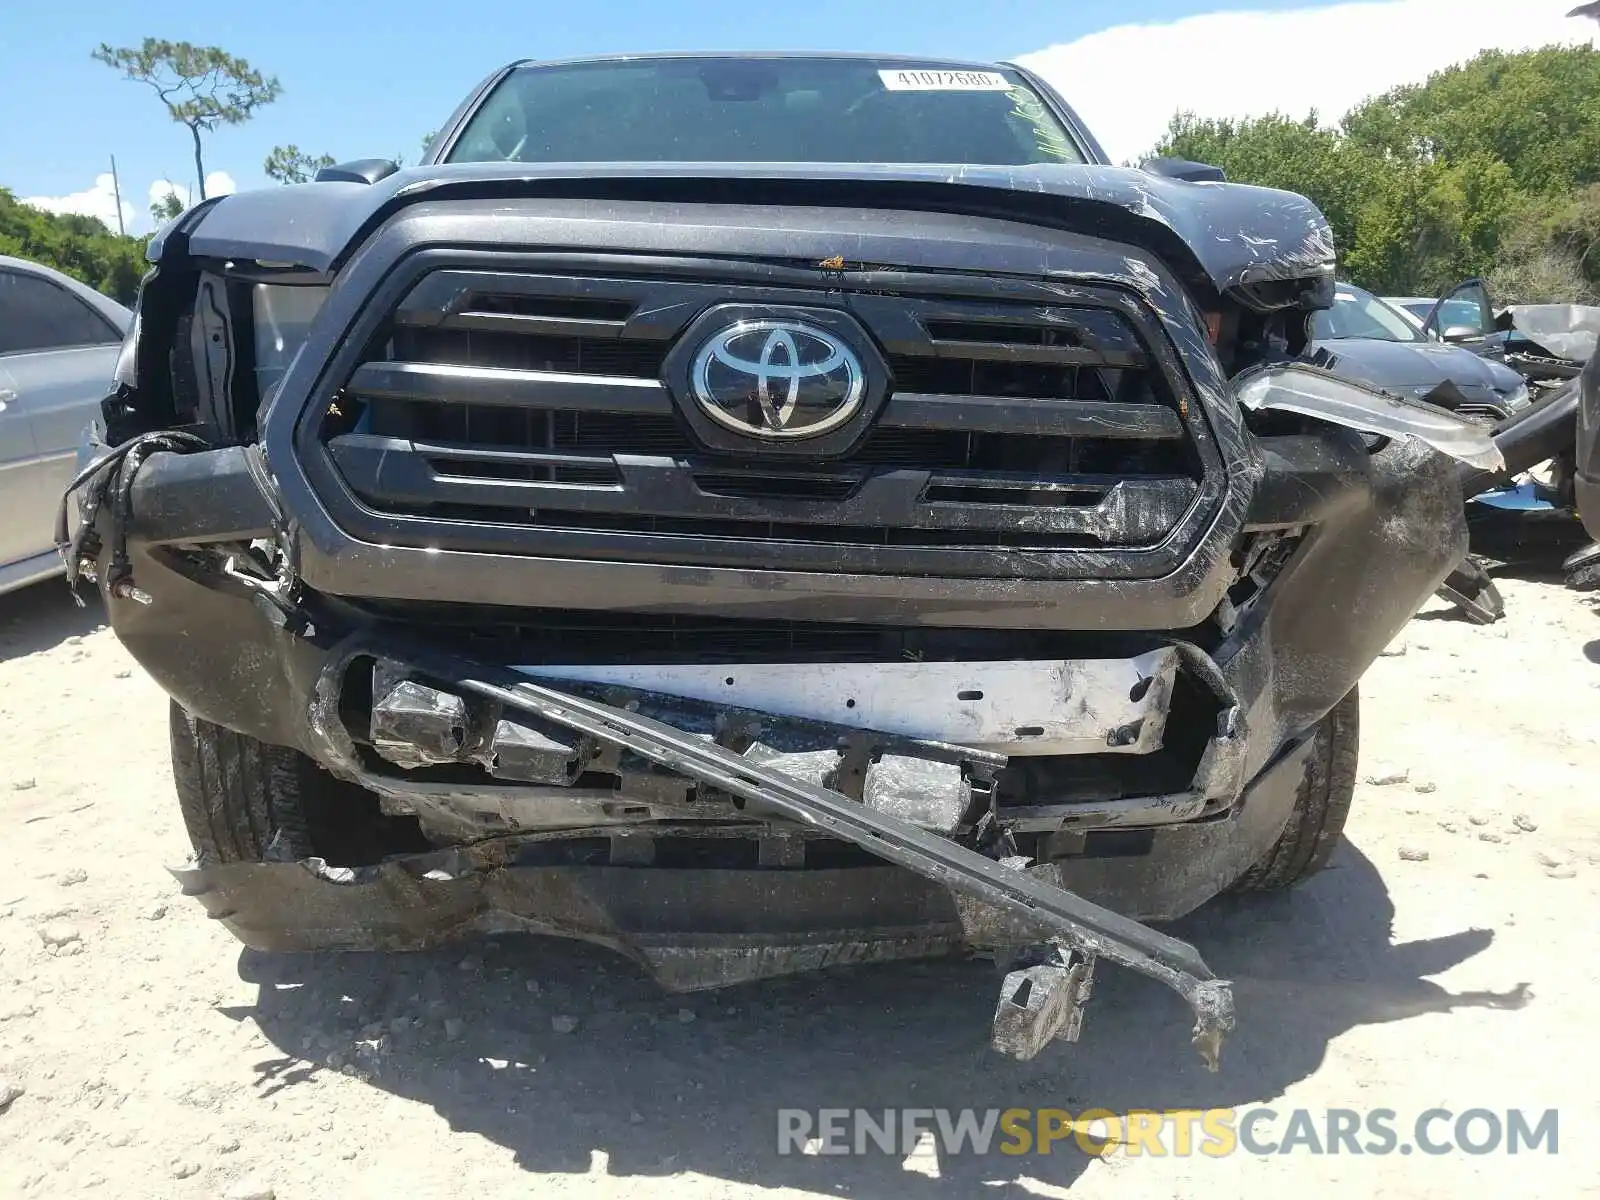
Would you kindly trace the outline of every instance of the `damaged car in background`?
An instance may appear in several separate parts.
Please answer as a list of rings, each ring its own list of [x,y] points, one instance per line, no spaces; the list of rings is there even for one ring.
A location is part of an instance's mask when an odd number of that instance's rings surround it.
[[[1505,462],[1493,470],[1464,465],[1462,475],[1472,553],[1448,576],[1439,593],[1475,623],[1490,624],[1504,616],[1504,603],[1487,565],[1507,554],[1522,559],[1528,550],[1558,550],[1555,561],[1581,541],[1574,518],[1577,375],[1594,351],[1600,308],[1562,304],[1515,305],[1497,310],[1485,281],[1473,277],[1436,299],[1380,298],[1345,282],[1337,285],[1334,306],[1313,317],[1317,364],[1343,377],[1493,423],[1494,438]],[[1562,568],[1571,587],[1593,588],[1600,565],[1600,546],[1590,544],[1569,555]]]
[[[1498,419],[1493,436],[1504,461],[1498,470],[1464,468],[1462,478],[1473,555],[1456,576],[1477,575],[1478,593],[1463,607],[1478,620],[1498,618],[1503,609],[1483,561],[1546,559],[1552,567],[1558,562],[1569,587],[1586,591],[1600,587],[1600,542],[1585,542],[1578,520],[1585,477],[1581,376],[1594,356],[1600,329],[1600,306],[1564,304],[1519,304],[1497,309],[1482,280],[1469,280],[1438,301],[1426,327],[1436,329],[1447,307],[1456,313],[1441,336],[1504,364],[1526,379],[1532,403]]]
[[[1459,413],[1504,420],[1532,404],[1530,384],[1513,368],[1469,349],[1429,335],[1407,312],[1354,285],[1339,282],[1332,307],[1313,316],[1312,327],[1318,364],[1337,374],[1398,395],[1410,396]],[[1454,305],[1467,305],[1466,299],[1455,299]]]
[[[316,182],[202,202],[154,239],[135,326],[78,479],[77,529],[60,522],[71,574],[96,579],[119,639],[171,695],[173,772],[196,858],[179,880],[245,942],[266,950],[424,947],[469,931],[527,930],[612,946],[674,989],[706,988],[839,964],[975,950],[1007,966],[990,1037],[1017,1058],[1077,1036],[1100,959],[1156,978],[1191,1004],[1196,1046],[1214,1069],[1234,1002],[1197,949],[1142,922],[1180,917],[1224,890],[1287,888],[1326,864],[1353,799],[1359,677],[1466,552],[1458,465],[1501,466],[1486,429],[1440,408],[1340,379],[1309,362],[1311,317],[1332,303],[1334,250],[1324,216],[1302,196],[1220,182],[1214,169],[1174,160],[1118,169],[1062,98],[1021,67],[859,56],[672,55],[511,65],[470,95],[413,170],[370,159],[325,170]]]

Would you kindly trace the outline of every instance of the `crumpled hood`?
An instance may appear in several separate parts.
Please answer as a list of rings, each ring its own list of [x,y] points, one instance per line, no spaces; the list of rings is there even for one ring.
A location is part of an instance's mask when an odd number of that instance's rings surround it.
[[[608,196],[649,198],[704,182],[706,200],[742,202],[759,190],[781,204],[786,185],[813,204],[828,187],[856,192],[847,203],[879,207],[993,208],[995,215],[1046,221],[1059,216],[1060,224],[1086,232],[1139,240],[1167,258],[1179,275],[1202,279],[1219,292],[1288,278],[1331,279],[1335,252],[1328,222],[1310,200],[1292,193],[1244,185],[1179,182],[1136,169],[1093,165],[1012,167],[846,164],[593,163],[559,164],[476,163],[410,168],[370,186],[356,183],[316,183],[233,194],[181,218],[151,242],[150,257],[156,262],[173,229],[187,236],[190,253],[206,257],[247,258],[328,271],[350,254],[367,231],[397,207],[413,201],[473,197],[582,196],[587,185]],[[881,193],[861,201],[860,190],[881,184]],[[1058,198],[1059,208],[1040,199]]]
[[[1594,354],[1600,335],[1600,307],[1557,304],[1511,306],[1508,310],[1515,333],[1550,355],[1575,362],[1587,362]]]
[[[1337,361],[1329,368],[1341,376],[1384,390],[1413,397],[1449,381],[1474,398],[1487,392],[1502,396],[1516,391],[1525,383],[1520,374],[1503,364],[1491,361],[1459,346],[1435,342],[1408,343],[1376,339],[1347,338],[1316,342],[1314,348],[1331,353]]]

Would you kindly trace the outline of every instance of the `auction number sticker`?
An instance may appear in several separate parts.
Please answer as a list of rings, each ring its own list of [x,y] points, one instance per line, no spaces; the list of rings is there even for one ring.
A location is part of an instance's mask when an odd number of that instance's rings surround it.
[[[892,91],[1008,91],[1012,85],[1003,75],[994,72],[962,70],[899,69],[885,69],[878,72],[886,89]]]

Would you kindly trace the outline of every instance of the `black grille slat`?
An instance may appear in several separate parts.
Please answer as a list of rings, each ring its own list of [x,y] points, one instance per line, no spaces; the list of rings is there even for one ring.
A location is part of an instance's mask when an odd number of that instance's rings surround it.
[[[674,455],[692,450],[692,442],[673,417],[564,412],[552,413],[550,449],[588,453],[599,452],[642,455]]]
[[[522,453],[487,451],[477,447],[421,444],[411,444],[408,449],[428,464],[439,477],[587,485],[619,485],[622,481],[621,473],[614,460],[607,458],[586,458],[562,454],[541,455]]]
[[[995,572],[993,553],[1013,549],[1058,556],[1083,549],[1152,548],[1178,523],[1200,492],[1203,470],[1177,390],[1188,387],[1148,350],[1125,305],[1040,307],[890,295],[769,297],[771,304],[846,308],[880,341],[891,392],[860,440],[826,460],[737,458],[706,450],[664,382],[667,356],[697,315],[718,303],[752,298],[711,284],[437,271],[415,286],[344,389],[351,401],[325,432],[356,494],[377,511],[460,524],[464,545],[512,545],[515,528],[541,531],[528,550],[564,533],[575,556],[606,556],[631,537],[641,558],[711,564],[738,545],[766,545],[800,569],[817,569],[827,544],[840,546],[839,569],[897,569],[908,551],[945,556],[945,570]],[[381,468],[362,439],[393,439]],[[970,550],[967,566],[948,556]],[[883,547],[876,560],[858,550]]]
[[[1079,439],[1040,437],[1021,439],[992,434],[934,429],[880,427],[871,432],[857,458],[877,464],[996,473],[1032,472],[1049,477],[1085,474],[1166,476],[1186,474],[1186,447],[1181,443],[1162,441],[1147,443],[1112,440],[1087,442]]]
[[[794,474],[722,473],[697,470],[692,476],[696,487],[705,494],[728,497],[822,501],[842,501],[855,494],[864,482],[864,476],[842,476],[827,474]]]
[[[526,369],[463,367],[458,365],[397,362],[367,362],[354,373],[348,390],[362,398],[424,401],[434,404],[521,409],[559,404],[562,409],[625,413],[671,413],[670,399],[660,381],[609,375]]]
[[[695,448],[672,415],[585,413],[523,408],[516,437],[502,443],[479,443],[493,449],[582,453],[665,455],[688,454]],[[412,400],[372,405],[371,434],[435,442],[465,443],[469,412],[479,414],[470,424],[481,430],[484,410],[476,410],[470,405],[436,405]]]
[[[1019,548],[1045,550],[1094,549],[1102,544],[1101,538],[1080,534],[1020,532],[1013,530],[928,529],[882,526],[842,525],[824,526],[794,522],[758,522],[730,519],[673,517],[645,514],[619,514],[545,508],[541,508],[530,521],[546,528],[640,533],[690,538],[815,545],[842,544],[865,546],[950,548]]]
[[[1151,360],[1136,331],[1122,315],[1110,308],[1004,308],[984,304],[920,301],[913,307],[914,318],[931,343],[933,354],[940,357],[1079,365],[1092,367],[1146,369]]]
[[[1018,436],[1179,440],[1185,435],[1178,413],[1159,405],[1109,402],[1082,402],[1068,403],[960,395],[901,393],[893,395],[879,419],[879,426],[1012,434]]]
[[[972,462],[975,447],[984,435],[952,430],[889,428],[881,425],[870,433],[859,453],[860,458],[871,463],[894,467],[921,467],[931,469],[964,469]]]
[[[924,326],[935,343],[944,342],[976,343],[988,345],[1044,348],[1083,355],[1082,362],[1104,362],[1103,351],[1097,346],[1087,347],[1083,333],[1075,327],[1023,322],[981,321],[936,318],[924,320]]]
[[[632,301],[585,297],[555,297],[523,294],[486,292],[472,294],[458,306],[460,315],[478,316],[487,315],[553,319],[621,326],[634,313],[635,305]]]
[[[1030,470],[1057,474],[1068,473],[1179,475],[1184,474],[1183,445],[1163,442],[1153,446],[1115,442],[1085,447],[1067,439],[1036,438],[1025,452],[992,435],[951,430],[879,427],[870,433],[861,448],[848,460],[872,470],[914,467],[935,470],[975,470],[990,473]],[[673,417],[528,411],[524,419],[531,436],[498,446],[502,449],[688,457],[701,453]],[[411,404],[376,408],[370,432],[379,435],[440,442],[466,443],[469,406],[435,406]],[[481,413],[474,428],[484,428]]]
[[[919,357],[896,355],[889,360],[897,392],[1024,399],[1108,402],[1120,399],[1116,390],[1126,372],[1083,366],[957,356]]]
[[[600,336],[563,336],[541,329],[533,332],[509,330],[502,326],[480,329],[458,328],[400,328],[395,331],[396,356],[399,360],[422,363],[655,379],[660,373],[668,346],[656,342]]]
[[[378,504],[434,505],[459,515],[463,506],[483,510],[492,522],[549,528],[818,543],[829,541],[861,545],[1074,547],[1120,540],[1144,544],[1163,536],[1193,501],[1197,485],[1183,478],[1079,478],[1070,486],[1032,486],[1026,478],[993,479],[963,474],[934,475],[915,469],[871,473],[854,479],[815,472],[717,474],[667,459],[637,456],[574,460],[553,453],[524,456],[547,470],[521,477],[509,470],[517,455],[459,450],[356,434],[336,437],[330,447],[356,493]],[[555,469],[564,461],[596,466],[602,461],[615,465],[620,482],[614,487],[563,487]],[[975,528],[969,513],[980,505],[995,519]],[[483,472],[448,464],[451,459],[492,464]],[[945,489],[944,496],[928,495],[930,487]]]

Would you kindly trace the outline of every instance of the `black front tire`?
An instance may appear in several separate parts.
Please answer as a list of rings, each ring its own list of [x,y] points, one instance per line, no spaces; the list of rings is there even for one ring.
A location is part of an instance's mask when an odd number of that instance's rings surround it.
[[[332,776],[309,757],[289,748],[271,745],[193,716],[174,701],[170,711],[172,767],[183,819],[200,866],[237,862],[292,861],[316,856],[340,865],[361,865],[378,861],[388,854],[427,849],[414,821],[383,815],[372,792]]]
[[[1239,891],[1272,891],[1291,887],[1323,870],[1342,835],[1353,801],[1357,772],[1359,737],[1359,696],[1354,688],[1319,724],[1307,763],[1306,775],[1285,828],[1274,846],[1234,886]]]

